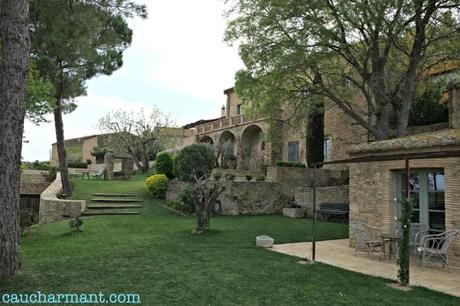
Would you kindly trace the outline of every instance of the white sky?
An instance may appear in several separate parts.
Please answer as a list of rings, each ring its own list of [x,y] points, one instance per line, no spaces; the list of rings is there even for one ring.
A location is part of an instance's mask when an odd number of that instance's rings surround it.
[[[198,120],[220,116],[220,108],[226,101],[223,90],[233,86],[235,72],[243,67],[236,48],[227,46],[222,40],[227,21],[222,17],[225,7],[222,0],[145,0],[140,2],[147,4],[149,16],[147,20],[137,19],[128,21],[134,33],[132,45],[124,54],[124,66],[110,76],[103,76],[87,82],[87,96],[78,98],[78,108],[72,113],[64,116],[65,139],[100,133],[96,128],[97,120],[109,112],[120,108],[132,110],[149,109],[153,104],[166,113],[171,113],[179,125]],[[51,144],[56,140],[53,122],[42,124],[38,127],[26,121],[25,135],[28,142],[23,145],[23,161],[48,160],[50,156]]]

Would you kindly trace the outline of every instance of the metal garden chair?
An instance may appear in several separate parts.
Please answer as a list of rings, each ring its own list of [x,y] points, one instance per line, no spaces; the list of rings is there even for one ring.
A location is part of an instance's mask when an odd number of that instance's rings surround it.
[[[356,240],[355,257],[358,251],[365,251],[371,257],[374,251],[380,252],[382,250],[383,242],[381,238],[379,238],[380,234],[381,234],[379,230],[371,227],[361,222],[354,222],[349,224],[353,235]]]
[[[441,259],[442,266],[448,268],[448,262],[447,253],[448,249],[452,242],[459,233],[460,232],[458,229],[454,229],[438,234],[426,235],[421,238],[420,245],[417,249],[417,253],[420,255],[419,260],[423,262],[423,267],[425,267],[426,262],[431,261],[435,258]]]

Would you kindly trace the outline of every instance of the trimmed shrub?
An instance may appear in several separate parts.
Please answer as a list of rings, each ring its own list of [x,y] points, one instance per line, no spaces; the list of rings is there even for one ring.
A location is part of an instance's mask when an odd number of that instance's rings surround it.
[[[248,174],[244,176],[246,177],[247,181],[251,181],[253,177],[252,175]]]
[[[75,168],[86,169],[88,168],[88,164],[85,162],[69,162],[68,165],[69,168]]]
[[[86,159],[86,161],[87,165],[91,165],[92,164],[92,160],[90,159]]]
[[[195,182],[195,178],[206,178],[210,176],[215,164],[215,154],[214,150],[212,146],[207,144],[193,144],[182,149],[177,155],[176,160],[178,176],[181,180],[186,181]]]
[[[169,181],[165,174],[156,174],[147,178],[145,182],[145,187],[148,192],[151,193],[154,198],[161,199],[165,199]]]
[[[287,167],[295,167],[304,168],[306,167],[305,164],[301,163],[297,163],[284,161],[278,160],[280,161],[276,161],[276,166]]]
[[[155,169],[157,174],[164,174],[170,179],[174,178],[173,171],[173,159],[172,155],[167,152],[160,152],[159,154],[158,152],[155,162]]]

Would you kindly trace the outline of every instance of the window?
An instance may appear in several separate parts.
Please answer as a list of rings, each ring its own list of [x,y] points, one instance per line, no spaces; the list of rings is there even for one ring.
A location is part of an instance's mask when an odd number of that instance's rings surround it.
[[[288,161],[291,162],[299,162],[299,143],[297,142],[289,142],[288,145]]]
[[[323,150],[324,160],[328,160],[329,158],[330,149],[331,145],[331,138],[329,137],[325,137],[327,138],[324,138],[323,146]]]
[[[241,104],[238,104],[237,107],[237,115],[243,114],[242,113]]]

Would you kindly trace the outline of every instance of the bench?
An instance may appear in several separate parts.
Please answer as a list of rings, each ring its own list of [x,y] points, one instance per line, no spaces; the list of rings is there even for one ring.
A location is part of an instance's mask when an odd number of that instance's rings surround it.
[[[319,214],[322,220],[327,220],[330,216],[335,216],[345,221],[348,219],[349,209],[349,204],[347,203],[335,203],[325,202],[320,204],[320,208],[317,210],[317,214]]]

